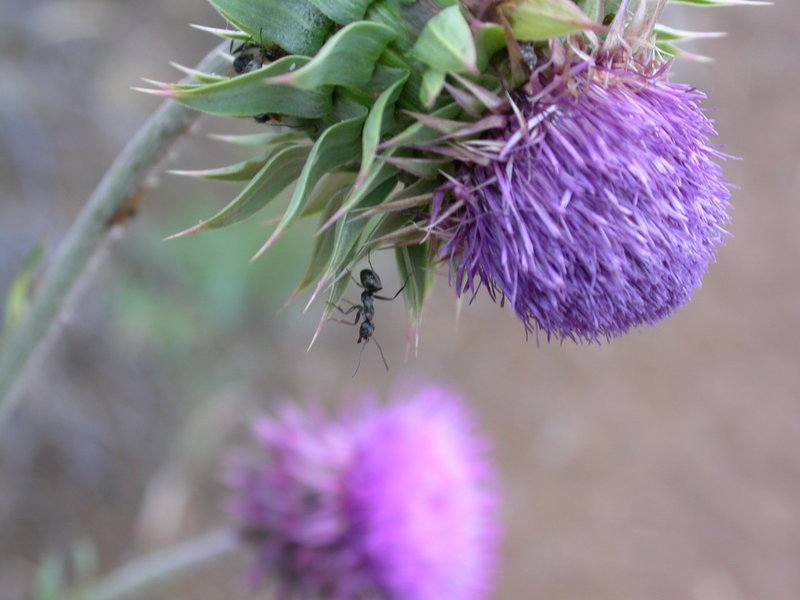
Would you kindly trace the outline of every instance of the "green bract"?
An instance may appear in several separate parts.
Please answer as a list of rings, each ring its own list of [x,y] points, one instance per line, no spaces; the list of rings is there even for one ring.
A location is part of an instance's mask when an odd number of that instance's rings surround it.
[[[508,92],[524,83],[535,60],[549,60],[554,47],[572,43],[589,50],[617,27],[633,30],[637,39],[672,55],[680,53],[673,43],[702,35],[654,24],[667,0],[647,4],[629,0],[508,0],[497,2],[435,0],[209,0],[237,30],[201,28],[231,41],[234,64],[228,74],[205,74],[178,67],[194,75],[198,83],[191,85],[159,84],[162,89],[149,91],[210,114],[267,121],[266,132],[220,139],[255,148],[253,159],[221,168],[177,172],[199,178],[244,183],[242,190],[219,213],[172,237],[230,226],[254,215],[290,187],[291,196],[276,227],[255,256],[259,256],[298,218],[314,215],[320,220],[311,262],[294,296],[308,289],[329,294],[324,318],[328,317],[349,283],[348,273],[375,248],[394,248],[401,277],[408,280],[404,295],[411,319],[418,322],[437,259],[436,243],[421,225],[430,215],[433,196],[454,173],[457,161],[486,165],[503,143],[487,135],[505,127],[513,117]],[[743,0],[683,0],[696,4],[717,5],[747,3]]]

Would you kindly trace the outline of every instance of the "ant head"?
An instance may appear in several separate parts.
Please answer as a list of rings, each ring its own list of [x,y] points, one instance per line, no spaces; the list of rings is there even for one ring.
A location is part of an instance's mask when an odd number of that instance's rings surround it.
[[[362,287],[366,290],[375,292],[382,289],[382,283],[377,273],[370,269],[363,269],[360,273],[360,279]]]

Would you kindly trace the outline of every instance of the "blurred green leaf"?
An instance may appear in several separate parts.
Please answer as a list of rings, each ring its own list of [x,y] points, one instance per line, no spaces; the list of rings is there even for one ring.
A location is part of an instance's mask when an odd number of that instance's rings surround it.
[[[440,71],[466,73],[477,73],[477,51],[470,27],[461,11],[461,7],[457,4],[445,9],[428,21],[418,38],[412,49],[412,56],[430,67]]]
[[[331,21],[308,0],[209,0],[222,16],[242,31],[248,33],[257,43],[266,44],[272,41],[291,54],[311,56],[322,46],[332,25]]]
[[[399,273],[406,286],[403,292],[405,302],[409,317],[414,324],[419,323],[422,316],[425,301],[433,286],[434,274],[432,270],[433,254],[430,243],[425,243],[398,247],[395,252]]]
[[[345,1],[339,0],[310,0],[318,9],[334,22],[344,25],[359,20],[363,18],[367,8],[374,0],[349,0]]]
[[[172,236],[173,238],[227,226],[237,223],[253,215],[259,211],[300,175],[306,163],[311,147],[304,144],[290,146],[279,152],[269,160],[254,178],[250,182],[225,208],[209,219],[193,227]]]
[[[516,39],[524,41],[543,40],[568,34],[587,29],[602,29],[602,26],[594,22],[575,4],[570,0],[517,0],[500,5],[501,12],[510,23],[513,35]]]

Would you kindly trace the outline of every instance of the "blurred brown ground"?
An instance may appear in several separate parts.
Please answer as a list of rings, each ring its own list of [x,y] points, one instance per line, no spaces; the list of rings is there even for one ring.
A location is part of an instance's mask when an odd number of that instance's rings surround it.
[[[125,313],[131,331],[120,329],[106,290],[132,280],[158,289],[165,282],[141,262],[137,247],[176,210],[189,225],[229,198],[230,190],[164,179],[146,198],[142,214],[106,256],[46,360],[38,366],[22,406],[0,437],[0,599],[22,599],[37,562],[48,552],[63,553],[77,537],[95,540],[104,570],[149,549],[220,524],[217,450],[259,404],[283,395],[336,399],[363,389],[387,390],[398,378],[443,379],[467,392],[487,431],[494,439],[505,488],[507,536],[497,598],[551,600],[796,600],[800,594],[800,224],[800,83],[796,63],[800,47],[800,3],[784,2],[772,7],[682,11],[690,28],[729,31],[729,36],[694,48],[717,59],[714,65],[681,65],[679,74],[707,92],[726,151],[744,160],[727,162],[725,171],[735,184],[733,234],[694,300],[671,320],[600,347],[528,343],[513,316],[482,298],[453,317],[455,302],[442,279],[426,313],[418,358],[403,362],[404,318],[401,306],[380,306],[378,334],[393,370],[386,376],[377,357],[367,352],[358,379],[349,379],[358,353],[352,330],[330,326],[310,354],[304,351],[317,322],[314,308],[303,316],[298,306],[274,317],[283,295],[263,310],[265,323],[233,322],[232,333],[209,341],[186,371],[163,372],[148,340]],[[142,76],[172,81],[168,59],[192,65],[214,43],[188,23],[223,24],[204,2],[1,1],[0,11],[0,290],[4,290],[35,239],[53,247],[114,155],[155,105],[152,99],[128,91]],[[152,599],[243,597],[238,579],[245,563],[239,558]],[[189,168],[224,163],[232,154],[186,142],[170,166]],[[260,285],[299,280],[299,263],[288,253],[262,259],[278,263]],[[230,366],[221,380],[195,382],[192,371],[218,361]],[[226,251],[228,230],[194,241],[211,254]],[[225,132],[229,124],[212,120],[203,131]],[[375,257],[387,281],[393,269],[382,257]],[[203,291],[192,290],[179,300],[189,306]],[[150,509],[141,509],[147,489]]]

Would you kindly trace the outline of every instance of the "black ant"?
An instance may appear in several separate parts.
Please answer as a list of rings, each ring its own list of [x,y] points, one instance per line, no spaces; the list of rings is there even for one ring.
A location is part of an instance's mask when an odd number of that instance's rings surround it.
[[[359,370],[364,349],[373,336],[375,330],[374,317],[374,300],[393,301],[404,289],[408,281],[408,277],[400,289],[391,297],[376,294],[383,289],[380,278],[374,270],[370,261],[370,269],[363,269],[360,273],[360,283],[351,276],[356,284],[363,289],[360,299],[361,303],[357,304],[344,300],[352,305],[346,311],[337,305],[331,304],[345,316],[355,311],[356,315],[354,322],[337,319],[332,320],[350,325],[357,325],[362,318],[357,343],[365,342],[360,351],[357,367],[352,377],[355,377]],[[387,372],[389,367],[379,343],[375,340]]]
[[[243,43],[237,48],[233,50],[233,41],[231,41],[230,52],[234,55],[233,68],[237,75],[241,75],[261,68],[265,62],[272,62],[287,55],[279,46],[275,45],[267,47],[263,43],[255,44],[252,40]],[[267,113],[259,115],[254,115],[255,122],[264,123],[270,121],[273,116]]]

